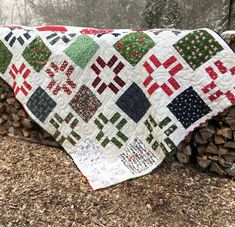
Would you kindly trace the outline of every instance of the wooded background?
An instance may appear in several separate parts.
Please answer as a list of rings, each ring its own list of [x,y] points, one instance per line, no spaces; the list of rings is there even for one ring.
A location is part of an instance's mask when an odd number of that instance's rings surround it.
[[[0,24],[21,24],[35,26],[46,24],[60,24],[78,26],[104,28],[170,28],[193,29],[191,28],[208,27],[214,29],[219,32],[230,29],[235,29],[235,0],[14,0],[9,2],[8,0],[0,0],[1,7],[0,10]]]

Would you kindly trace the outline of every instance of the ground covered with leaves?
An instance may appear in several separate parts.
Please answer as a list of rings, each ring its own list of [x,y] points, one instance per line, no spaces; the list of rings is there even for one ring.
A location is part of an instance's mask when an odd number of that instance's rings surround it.
[[[235,184],[234,180],[200,172],[193,167],[180,164],[175,161],[166,161],[152,174],[105,189],[93,192],[88,187],[86,181],[79,172],[70,158],[63,149],[53,148],[5,137],[0,139],[0,226],[83,226],[87,227],[92,226],[120,226],[129,227],[136,226],[140,227],[163,226],[235,226]]]

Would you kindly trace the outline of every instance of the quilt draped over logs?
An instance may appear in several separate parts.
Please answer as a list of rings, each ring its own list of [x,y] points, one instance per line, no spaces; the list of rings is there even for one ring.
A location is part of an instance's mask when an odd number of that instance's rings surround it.
[[[72,158],[74,162],[88,180],[93,190],[102,188],[149,173],[161,163],[166,155],[176,148],[189,132],[210,118],[235,103],[235,57],[233,52],[217,33],[207,29],[189,30],[169,30],[155,29],[143,31],[138,31],[126,29],[120,30],[104,30],[88,28],[56,26],[32,27],[11,26],[0,28],[0,75],[12,88],[16,97],[22,104],[32,119],[53,136]]]

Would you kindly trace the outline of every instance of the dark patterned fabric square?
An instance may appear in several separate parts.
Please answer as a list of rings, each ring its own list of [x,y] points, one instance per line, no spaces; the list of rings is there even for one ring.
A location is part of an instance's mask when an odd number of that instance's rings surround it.
[[[169,109],[181,123],[184,127],[185,128],[187,128],[199,119],[201,118],[210,112],[212,111],[196,92],[193,88],[194,87],[189,87],[189,88],[185,90],[180,94],[169,104],[167,106]]]
[[[56,102],[40,87],[39,86],[29,99],[26,105],[31,112],[42,122],[44,122],[55,107],[56,106]]]
[[[118,100],[116,103],[116,105],[126,113],[132,120],[136,122],[136,123],[140,121],[150,107],[151,105],[149,101],[139,86],[135,83],[133,83],[124,93]]]
[[[91,119],[98,109],[102,104],[99,100],[94,94],[86,85],[82,85],[78,92],[70,102],[69,104],[78,115],[86,122],[87,122]]]
[[[223,50],[223,47],[217,42],[215,38],[206,31],[204,30],[197,30],[199,31],[194,31],[190,33],[173,45],[175,48],[185,60],[191,67],[194,71],[196,69],[206,62],[214,56],[219,52]]]

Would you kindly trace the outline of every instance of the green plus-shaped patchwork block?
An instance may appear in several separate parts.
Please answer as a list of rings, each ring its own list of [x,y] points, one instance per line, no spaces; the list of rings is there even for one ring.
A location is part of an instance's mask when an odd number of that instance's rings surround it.
[[[1,40],[0,41],[0,71],[3,75],[5,73],[12,59],[13,54],[12,56],[12,54]]]
[[[88,63],[95,54],[99,48],[99,45],[91,38],[87,35],[80,35],[69,47],[64,50],[66,51],[64,51],[69,58],[74,61],[77,65],[83,69],[85,68]]]
[[[146,33],[142,32],[134,32],[126,35],[117,42],[114,45],[115,49],[132,65],[135,66],[144,56],[155,44],[154,42]]]
[[[176,148],[175,143],[174,145],[173,141],[168,137],[172,134],[177,130],[177,126],[175,124],[171,124],[171,126],[169,126],[172,120],[168,117],[166,117],[160,122],[156,122],[152,116],[150,114],[149,116],[144,123],[149,133],[148,137],[146,139],[147,143],[149,143],[154,151],[156,151],[160,145],[162,149],[163,149],[165,153],[170,151]],[[154,132],[155,131],[160,129],[162,129],[167,137],[164,139],[165,145],[162,143],[158,144],[160,143],[156,140],[155,141]]]
[[[121,113],[120,115],[117,111],[115,114],[114,113],[110,119],[109,119],[102,113],[100,113],[94,122],[99,129],[99,132],[96,137],[97,141],[101,142],[101,144],[104,148],[105,147],[111,142],[118,148],[120,149],[123,145],[126,141],[127,143],[128,137],[120,130],[126,125],[127,121],[127,120],[121,117]],[[111,127],[112,127],[110,131],[111,133],[113,130],[117,130],[117,132],[115,134],[115,136],[106,135],[102,130],[106,127],[109,122],[111,123]]]
[[[70,113],[63,119],[58,113],[54,113],[54,118],[51,118],[50,122],[52,125],[56,130],[53,135],[53,136],[60,145],[64,145],[63,144],[66,140],[72,144],[74,147],[81,138],[81,136],[76,133],[75,129],[79,122],[74,116],[72,113]],[[70,128],[70,130],[67,129],[66,136],[62,134],[64,132],[60,130],[64,128],[65,127]]]
[[[25,49],[22,55],[28,63],[32,66],[35,71],[40,72],[42,69],[46,64],[51,54],[51,52],[49,48],[48,48],[40,37],[38,37],[32,41]]]
[[[200,30],[198,31],[194,31],[190,33],[173,45],[174,47],[190,66],[194,71],[196,69],[209,60],[219,52],[223,50],[223,47],[216,41],[214,37],[204,30]]]

